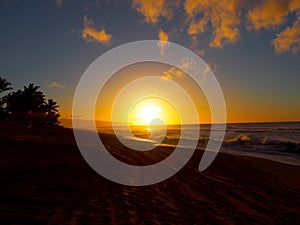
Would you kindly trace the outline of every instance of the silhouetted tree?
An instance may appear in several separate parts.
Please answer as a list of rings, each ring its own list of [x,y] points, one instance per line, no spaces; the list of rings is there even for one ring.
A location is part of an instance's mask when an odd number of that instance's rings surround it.
[[[11,83],[7,81],[7,80],[1,77],[0,78],[0,94],[6,91],[11,90],[12,90]],[[5,102],[1,96],[0,97],[0,120],[5,119],[6,115],[5,117]]]
[[[24,89],[13,92],[4,97],[6,105],[6,110],[9,116],[9,119],[22,123],[26,128],[35,127],[39,128],[48,125],[58,125],[59,123],[58,119],[60,115],[58,113],[58,106],[56,102],[51,99],[47,100],[44,94],[39,90],[39,86],[36,86],[32,83],[27,86],[24,86]]]
[[[45,101],[45,112],[49,114],[54,113],[58,113],[58,107],[60,107],[56,104],[58,103],[56,102],[52,99],[48,99],[46,103]]]
[[[1,93],[8,90],[12,90],[11,83],[9,82],[5,79],[0,77],[0,93]]]
[[[58,107],[59,107],[57,103],[53,99],[49,99],[44,103],[44,107],[46,124],[51,125],[58,125],[59,123],[58,118],[61,116],[58,113]]]

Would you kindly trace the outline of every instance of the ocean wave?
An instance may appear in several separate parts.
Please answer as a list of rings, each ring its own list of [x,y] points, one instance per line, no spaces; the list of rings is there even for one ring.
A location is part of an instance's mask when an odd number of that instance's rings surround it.
[[[276,149],[274,150],[280,151],[293,153],[300,154],[300,143],[298,143],[290,141],[286,141],[272,140],[267,136],[262,140],[261,144],[264,145],[276,147]]]
[[[236,136],[228,139],[224,140],[225,143],[243,143],[250,142],[251,140],[251,139],[248,135],[242,134],[240,134]]]

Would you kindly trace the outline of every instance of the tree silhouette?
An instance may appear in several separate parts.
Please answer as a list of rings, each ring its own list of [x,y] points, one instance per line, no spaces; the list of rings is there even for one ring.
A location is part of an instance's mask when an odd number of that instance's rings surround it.
[[[52,99],[48,99],[46,103],[45,101],[45,109],[46,113],[50,114],[53,113],[58,113],[58,107],[60,107],[56,104],[58,103],[56,102]]]
[[[46,99],[44,94],[39,90],[39,86],[35,86],[35,85],[31,83],[27,86],[24,86],[24,90],[19,90],[15,92],[12,92],[5,96],[4,99],[6,106],[5,110],[6,110],[9,119],[23,124],[24,127],[29,128],[34,127],[39,128],[45,126],[59,125],[58,117],[59,119],[58,107],[57,103],[51,99]]]
[[[11,90],[12,90],[11,83],[9,82],[5,79],[1,77],[0,78],[0,94],[6,91]],[[6,116],[5,117],[5,112],[4,105],[5,107],[5,102],[1,96],[0,97],[0,120],[4,119]]]
[[[43,106],[46,100],[45,97],[45,95],[40,91],[37,90],[41,87],[35,85],[31,83],[27,86],[29,87],[24,86],[23,94],[25,111],[28,113],[38,113],[43,112]]]
[[[51,125],[57,125],[59,124],[58,119],[61,116],[58,113],[58,107],[57,102],[56,102],[52,99],[48,99],[44,104],[45,120],[46,124]]]
[[[0,78],[0,93],[1,93],[8,90],[12,90],[11,83],[9,82],[5,79],[1,77]]]

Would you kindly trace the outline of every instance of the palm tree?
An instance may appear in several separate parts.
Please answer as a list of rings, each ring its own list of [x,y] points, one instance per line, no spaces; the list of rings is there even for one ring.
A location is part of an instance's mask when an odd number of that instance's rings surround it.
[[[47,99],[47,102],[44,103],[44,109],[46,116],[45,115],[46,124],[51,126],[54,125],[59,125],[60,121],[59,123],[58,119],[60,116],[58,109],[59,105],[58,107],[57,101],[56,103],[53,99]]]
[[[27,128],[33,127],[37,128],[42,127],[49,125],[58,125],[59,123],[58,118],[61,116],[58,112],[58,104],[52,99],[46,99],[44,93],[39,91],[39,87],[31,83],[27,86],[24,86],[24,89],[9,93],[8,95],[4,96],[3,100],[6,104],[5,111],[7,116],[5,117],[22,124]]]
[[[10,117],[10,119],[18,122],[23,124],[25,128],[36,127],[41,127],[47,125],[57,124],[58,123],[57,119],[59,116],[57,108],[58,106],[55,101],[51,100],[46,101],[45,95],[39,90],[39,86],[36,86],[32,83],[27,86],[24,86],[24,89],[13,92],[9,94],[5,97],[6,105],[6,109]]]
[[[40,91],[37,90],[41,87],[35,85],[31,83],[27,86],[29,87],[24,86],[23,95],[23,97],[25,109],[28,113],[37,112],[35,113],[42,112],[43,110],[43,106],[45,102],[45,98],[44,94]]]
[[[1,93],[8,90],[12,90],[11,83],[9,82],[5,79],[0,77],[0,93]]]
[[[9,82],[5,79],[1,77],[0,78],[0,94],[6,91],[11,90],[12,90],[11,83]],[[0,99],[0,120],[6,118],[5,113],[5,108],[4,110],[5,102],[4,100],[1,96]]]
[[[57,101],[56,103],[53,99],[48,99],[46,103],[45,101],[44,108],[45,106],[45,112],[48,114],[54,113],[58,113],[58,109],[59,105],[57,105]]]

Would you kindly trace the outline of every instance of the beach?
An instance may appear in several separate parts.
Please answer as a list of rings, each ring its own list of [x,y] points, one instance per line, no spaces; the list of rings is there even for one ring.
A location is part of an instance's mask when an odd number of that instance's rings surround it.
[[[1,132],[0,145],[1,162],[0,179],[0,224],[69,224],[73,225],[86,224],[297,224],[300,219],[300,167],[255,157],[233,155],[220,152],[209,168],[203,172],[199,172],[197,168],[203,151],[196,151],[187,165],[175,175],[167,180],[153,185],[141,187],[131,187],[114,183],[100,176],[85,162],[76,145],[73,135],[72,130],[63,128],[43,130],[27,134],[20,132],[16,135],[14,131]],[[114,138],[107,135],[102,136],[113,148],[116,153],[123,151],[120,144],[113,143]],[[129,155],[135,157],[133,161],[146,161],[138,155]],[[167,152],[166,147],[162,151]]]

